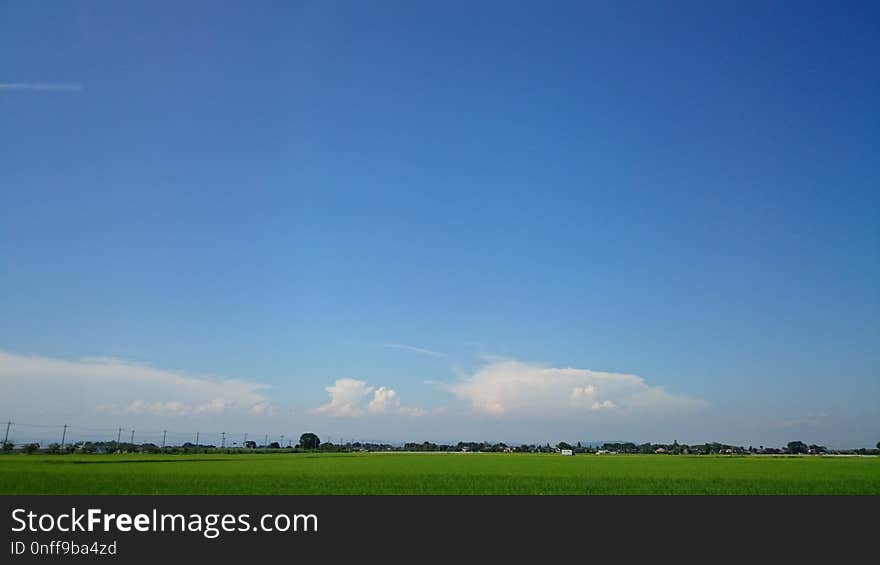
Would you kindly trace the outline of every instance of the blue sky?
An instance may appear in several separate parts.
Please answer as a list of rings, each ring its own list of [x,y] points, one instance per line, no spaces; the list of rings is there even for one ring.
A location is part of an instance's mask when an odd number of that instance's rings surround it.
[[[843,446],[873,445],[880,437],[880,204],[877,169],[880,30],[875,3],[695,2],[563,2],[193,3],[171,7],[148,3],[10,3],[0,8],[0,356],[0,378],[20,392],[0,403],[0,418],[132,426],[316,430],[327,435],[399,440],[427,439],[729,441],[759,444],[801,439]],[[96,405],[90,392],[56,406],[50,392],[60,381],[81,392],[101,385],[115,392]],[[97,376],[109,367],[117,380],[108,385]]]

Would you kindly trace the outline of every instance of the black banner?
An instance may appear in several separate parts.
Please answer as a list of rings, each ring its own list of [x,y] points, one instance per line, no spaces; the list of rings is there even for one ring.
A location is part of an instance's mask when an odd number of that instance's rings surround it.
[[[800,556],[839,558],[857,554],[875,543],[877,497],[678,497],[398,496],[6,496],[2,497],[3,563],[68,561],[116,561],[126,563],[184,562],[194,559],[225,563],[270,556],[335,562],[342,559],[365,558],[407,563],[426,555],[453,560],[477,557],[515,559],[584,556],[628,557],[669,555],[699,558],[721,555],[789,558]]]

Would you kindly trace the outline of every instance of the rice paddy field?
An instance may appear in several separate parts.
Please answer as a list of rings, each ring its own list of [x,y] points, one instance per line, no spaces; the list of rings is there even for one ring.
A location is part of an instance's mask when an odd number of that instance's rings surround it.
[[[13,455],[0,457],[0,494],[396,494],[532,495],[685,494],[743,495],[748,494],[880,494],[880,457],[766,457],[622,455],[606,456],[584,455],[569,457],[548,454],[416,453],[300,454],[204,455],[95,455],[75,456]]]

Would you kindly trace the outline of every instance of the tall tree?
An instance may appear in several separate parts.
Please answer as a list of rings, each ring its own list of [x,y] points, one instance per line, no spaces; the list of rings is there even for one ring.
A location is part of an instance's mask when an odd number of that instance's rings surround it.
[[[318,449],[320,445],[320,441],[319,437],[315,433],[308,432],[301,435],[299,442],[301,448],[306,449]]]

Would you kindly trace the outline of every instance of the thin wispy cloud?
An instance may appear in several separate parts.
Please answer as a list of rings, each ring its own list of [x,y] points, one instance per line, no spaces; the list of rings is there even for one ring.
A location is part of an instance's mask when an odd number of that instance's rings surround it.
[[[22,83],[0,82],[0,90],[36,91],[80,92],[84,90],[83,85],[75,83]]]
[[[396,343],[385,343],[377,345],[383,348],[401,350],[434,357],[444,357],[448,356],[444,353],[409,345]]]

